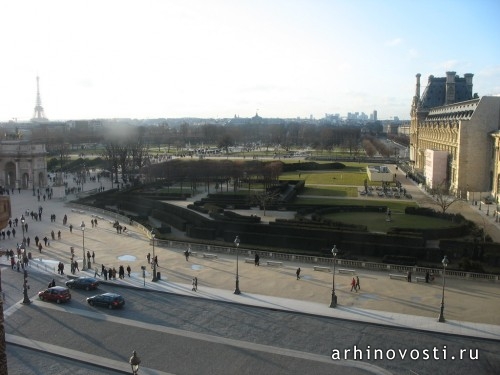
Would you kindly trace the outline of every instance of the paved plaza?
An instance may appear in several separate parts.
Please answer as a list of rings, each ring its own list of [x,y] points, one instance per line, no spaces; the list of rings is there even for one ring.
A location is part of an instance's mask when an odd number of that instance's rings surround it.
[[[43,207],[42,221],[36,221],[25,215],[31,242],[28,250],[32,253],[31,269],[46,272],[48,281],[54,276],[59,285],[69,274],[70,247],[74,247],[80,270],[76,275],[94,275],[94,270],[82,271],[83,249],[95,253],[95,265],[100,270],[103,263],[108,268],[131,265],[131,277],[109,282],[119,284],[163,290],[174,293],[307,313],[407,327],[500,339],[500,318],[496,312],[500,295],[498,283],[446,278],[445,313],[448,324],[436,323],[442,296],[442,279],[429,284],[390,279],[387,273],[356,270],[356,274],[360,279],[361,289],[357,292],[351,291],[352,274],[335,274],[335,283],[338,305],[336,309],[329,308],[333,280],[332,273],[314,271],[313,264],[285,262],[283,267],[267,266],[264,260],[259,267],[244,261],[245,244],[241,244],[242,255],[239,259],[239,269],[241,296],[234,295],[236,266],[236,257],[219,253],[218,259],[206,259],[199,254],[186,261],[182,249],[155,246],[161,280],[155,283],[151,281],[152,273],[148,266],[146,278],[142,277],[141,267],[147,264],[147,254],[154,251],[146,235],[138,228],[127,225],[126,233],[118,234],[112,225],[115,218],[102,213],[97,214],[98,224],[93,228],[90,221],[96,217],[96,213],[89,210],[75,207],[70,204],[71,196],[66,200],[39,200],[29,191],[14,192],[11,196],[13,218],[20,218],[22,214]],[[56,241],[50,239],[50,246],[44,247],[41,253],[34,247],[34,236],[50,238],[52,229],[56,234]],[[19,225],[15,238],[5,239],[0,242],[3,249],[14,249],[23,236]],[[55,273],[56,266],[61,260],[65,265],[66,276],[60,276]],[[198,278],[198,292],[192,292],[191,282],[194,276]],[[98,188],[101,183],[86,183],[85,189]],[[266,220],[272,220],[273,211],[266,211]],[[296,280],[296,270],[301,267],[301,279]],[[79,228],[83,221],[86,227],[84,234]],[[67,225],[61,224],[65,214],[68,218]],[[109,181],[101,181],[106,188],[110,188]],[[7,257],[2,257],[2,264],[9,264]],[[56,215],[56,222],[51,222],[50,215]],[[9,268],[4,269],[4,277],[8,277]],[[60,230],[62,239],[57,239]]]

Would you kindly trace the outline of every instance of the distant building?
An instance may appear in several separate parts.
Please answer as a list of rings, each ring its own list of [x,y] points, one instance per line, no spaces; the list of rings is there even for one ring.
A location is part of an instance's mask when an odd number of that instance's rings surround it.
[[[488,96],[479,97],[473,93],[473,74],[469,73],[460,78],[455,72],[447,72],[445,77],[429,77],[427,86],[421,97],[420,92],[420,74],[416,74],[416,89],[411,108],[410,143],[410,159],[415,170],[425,174],[432,170],[434,175],[438,175],[443,178],[448,188],[457,195],[465,197],[467,192],[490,192],[493,188],[493,175],[499,175],[494,171],[493,142],[492,134],[499,130],[500,122],[500,97]],[[431,158],[427,150],[442,151],[446,153],[446,163],[442,164],[442,158]],[[441,161],[439,165],[431,165],[437,160]],[[437,172],[436,168],[445,169]]]

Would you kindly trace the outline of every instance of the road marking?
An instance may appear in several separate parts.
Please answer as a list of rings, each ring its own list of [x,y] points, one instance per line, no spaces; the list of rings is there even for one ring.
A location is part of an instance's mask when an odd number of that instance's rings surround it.
[[[134,327],[183,337],[195,340],[200,340],[212,343],[224,345],[254,351],[291,357],[334,365],[357,368],[364,370],[377,375],[392,375],[392,373],[380,367],[367,363],[351,360],[345,360],[333,361],[329,355],[319,355],[295,350],[260,344],[189,331],[124,318],[114,316],[109,314],[93,311],[89,311],[72,307],[53,304],[35,300],[32,303],[37,306],[90,318],[94,320],[98,319],[101,320]]]

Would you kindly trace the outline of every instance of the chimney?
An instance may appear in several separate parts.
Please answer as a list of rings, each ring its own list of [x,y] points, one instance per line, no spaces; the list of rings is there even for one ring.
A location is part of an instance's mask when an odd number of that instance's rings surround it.
[[[445,101],[445,105],[452,104],[455,102],[455,80],[456,72],[454,72],[448,71],[450,72],[446,72],[446,88]]]
[[[467,92],[467,97],[470,99],[474,98],[473,97],[473,74],[469,73],[465,73],[464,76],[466,84]]]
[[[420,99],[420,80],[421,74],[419,73],[417,74],[416,75],[416,88],[415,95],[417,99]]]

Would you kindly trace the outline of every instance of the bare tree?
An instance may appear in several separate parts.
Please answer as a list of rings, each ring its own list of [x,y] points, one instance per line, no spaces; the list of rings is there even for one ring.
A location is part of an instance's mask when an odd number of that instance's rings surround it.
[[[279,198],[280,197],[280,193],[278,189],[267,189],[267,190],[253,194],[250,198],[251,202],[255,204],[258,204],[260,207],[264,212],[264,216],[266,216],[266,207],[267,207],[271,204],[275,203]]]
[[[456,196],[451,195],[449,189],[445,180],[443,180],[440,184],[430,190],[431,193],[437,204],[440,208],[443,214],[445,213],[451,205],[460,200],[460,198]]]

